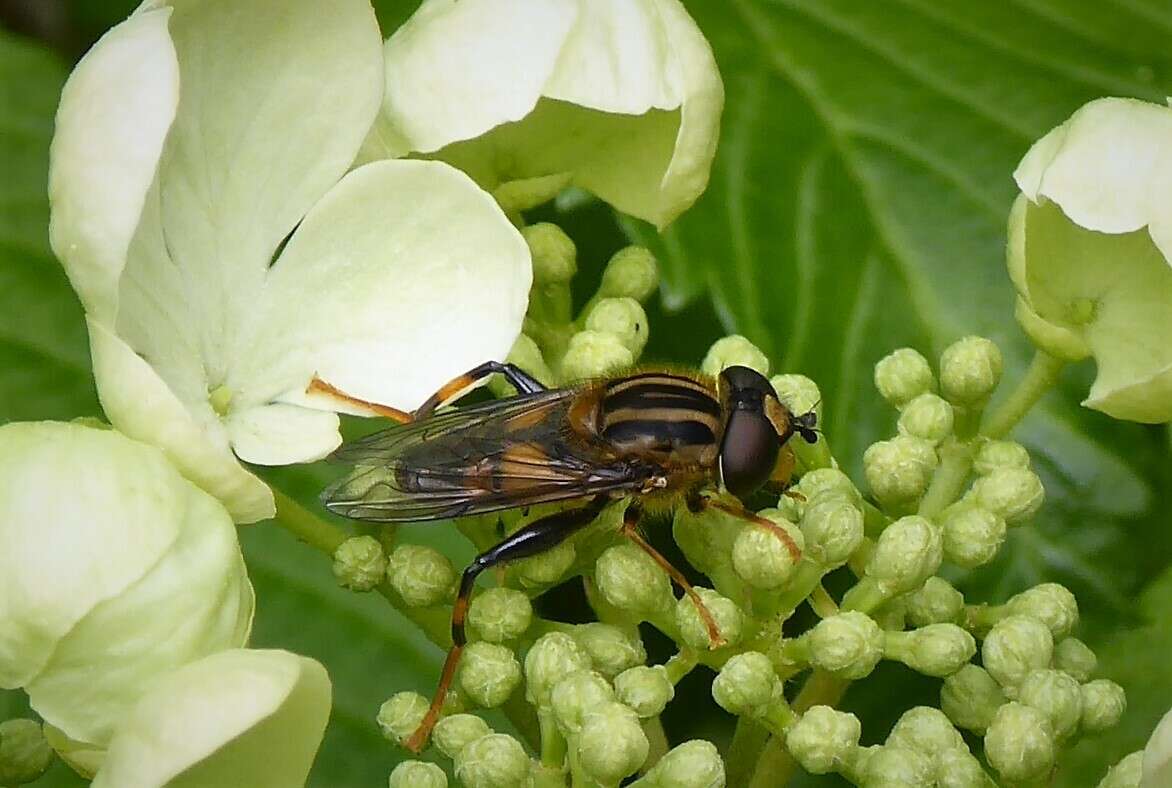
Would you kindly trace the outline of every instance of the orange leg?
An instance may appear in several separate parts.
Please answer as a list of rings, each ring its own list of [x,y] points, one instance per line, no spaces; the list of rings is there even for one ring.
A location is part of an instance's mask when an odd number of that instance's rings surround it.
[[[314,376],[307,388],[308,393],[322,394],[341,402],[367,410],[376,415],[384,417],[400,423],[407,423],[413,420],[412,414],[389,406],[371,402],[357,398],[347,394],[320,378]]]
[[[694,604],[708,632],[711,649],[717,649],[727,644],[712,614],[686,577],[640,535],[637,530],[637,524],[641,509],[637,504],[631,502],[624,513],[624,520],[622,534],[650,556],[671,578],[684,592]]]
[[[789,534],[775,523],[746,509],[741,505],[735,505],[703,497],[700,500],[700,509],[711,507],[718,510],[766,529],[773,533],[783,544],[791,555],[795,562],[801,558],[801,550]]]
[[[520,529],[502,542],[479,556],[466,568],[462,576],[451,619],[452,645],[447,654],[436,691],[429,708],[419,726],[403,746],[417,754],[423,749],[439,717],[457,671],[461,654],[466,642],[465,622],[472,592],[476,579],[481,572],[504,562],[523,558],[549,550],[595,519],[609,501],[605,496],[598,496],[584,507],[557,512],[536,520]]]

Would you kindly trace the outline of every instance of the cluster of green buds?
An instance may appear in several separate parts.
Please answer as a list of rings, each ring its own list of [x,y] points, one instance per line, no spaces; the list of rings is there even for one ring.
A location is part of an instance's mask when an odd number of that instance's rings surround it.
[[[607,506],[595,522],[553,550],[515,563],[496,573],[496,586],[475,593],[468,612],[469,641],[431,741],[430,761],[404,761],[391,776],[391,786],[444,786],[451,775],[470,788],[505,786],[703,786],[748,784],[762,767],[781,780],[797,765],[814,774],[834,772],[859,785],[945,786],[1027,785],[1051,772],[1061,748],[1115,724],[1125,708],[1121,687],[1093,676],[1096,657],[1075,635],[1079,608],[1066,588],[1047,582],[999,604],[972,604],[943,575],[988,564],[1005,544],[1008,529],[1028,525],[1045,495],[1025,447],[981,428],[1003,368],[999,349],[989,340],[969,336],[944,350],[936,373],[921,353],[901,348],[875,365],[879,393],[899,411],[895,434],[864,451],[862,488],[840,468],[823,436],[813,445],[791,440],[797,482],[749,520],[712,507],[698,513],[681,506],[673,515],[672,535],[687,560],[712,583],[677,597],[663,565],[620,533],[623,501]],[[646,248],[624,248],[608,262],[598,292],[575,314],[569,286],[577,265],[574,243],[554,224],[523,228],[535,264],[529,313],[509,359],[549,386],[615,373],[636,364],[649,336],[642,303],[657,287],[656,263]],[[432,548],[396,543],[390,528],[379,537],[354,537],[334,551],[339,582],[358,591],[377,587],[398,599],[411,618],[442,643],[458,577],[450,561]],[[861,721],[833,707],[851,682],[866,679],[883,659],[941,680],[940,708],[908,708],[882,745],[861,746]],[[696,740],[668,749],[658,717],[675,695],[675,685],[700,664],[716,672],[711,691],[716,704],[737,719],[736,756],[726,764],[711,744]],[[599,622],[571,625],[537,616],[531,600],[572,577],[581,577]],[[429,699],[403,691],[384,703],[377,720],[388,739],[403,745],[425,717]],[[480,550],[557,507],[537,506],[530,510],[457,521],[457,526]],[[710,376],[735,363],[769,375],[769,359],[744,337],[730,336],[713,343],[700,368]],[[812,379],[784,373],[769,380],[794,414],[820,409],[822,396]],[[638,627],[648,623],[673,641],[677,651],[661,664],[649,665]],[[513,727],[495,731],[476,710],[502,709]],[[972,753],[960,730],[985,739],[981,759]],[[805,604],[818,619],[811,627],[793,615]],[[826,591],[846,578],[850,587],[837,599]],[[506,381],[492,380],[494,394],[512,394]],[[431,761],[448,758],[448,772]],[[786,693],[805,677],[802,691]]]

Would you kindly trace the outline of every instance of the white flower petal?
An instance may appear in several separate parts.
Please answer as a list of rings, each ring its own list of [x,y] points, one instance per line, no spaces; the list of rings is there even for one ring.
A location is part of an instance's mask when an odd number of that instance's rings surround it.
[[[303,785],[329,716],[331,691],[329,679],[319,662],[282,651],[231,650],[212,655],[177,670],[163,679],[144,697],[118,731],[110,745],[107,758],[92,785],[96,788],[158,788],[169,783],[191,788],[235,786],[254,788],[286,788]]]
[[[716,144],[724,92],[711,49],[678,0],[596,0],[537,4],[499,0],[433,0],[387,41],[387,94],[383,111],[397,131],[387,155],[413,151],[432,153],[463,168],[489,189],[507,181],[571,172],[573,181],[625,212],[663,226],[688,207],[705,188]]]
[[[335,413],[278,403],[231,412],[226,422],[231,442],[237,455],[248,462],[266,465],[279,465],[312,462],[323,458],[340,445],[339,420]]]
[[[122,593],[148,573],[178,538],[181,514],[188,501],[190,485],[181,478],[158,450],[129,440],[115,432],[57,423],[16,423],[0,427],[0,687],[11,688],[24,685],[44,668],[59,640],[98,604]]]
[[[405,409],[415,408],[441,385],[484,360],[504,358],[519,334],[533,274],[527,245],[490,196],[457,169],[436,161],[383,160],[350,172],[307,216],[273,268],[263,302],[257,306],[252,330],[241,345],[248,355],[235,359],[229,384],[246,405],[265,403],[275,398],[313,405],[301,395],[313,374],[353,396]]]
[[[1160,720],[1143,751],[1141,788],[1158,788],[1172,784],[1172,711],[1168,711]]]
[[[211,0],[175,4],[170,28],[178,59],[181,86],[178,109],[158,171],[159,209],[156,227],[140,226],[141,236],[167,240],[162,254],[154,253],[162,244],[149,243],[127,263],[124,288],[135,288],[144,295],[127,303],[117,325],[119,334],[152,362],[173,348],[175,331],[168,321],[188,326],[196,338],[185,352],[197,354],[212,388],[219,387],[240,326],[258,299],[272,256],[293,227],[350,166],[377,113],[382,93],[381,41],[373,11],[365,0],[340,0],[326,4],[313,0]],[[173,388],[178,384],[162,369],[158,370]]]
[[[52,209],[49,239],[88,311],[106,320],[113,320],[117,302],[117,282],[163,147],[164,139],[175,115],[179,89],[178,65],[167,27],[171,9],[158,9],[136,14],[106,33],[81,60],[63,89],[51,151],[49,194]]]
[[[385,47],[386,89],[383,112],[403,136],[408,151],[433,152],[453,142],[476,137],[503,123],[519,120],[532,111],[555,67],[566,36],[578,15],[576,0],[428,0],[388,40]]]
[[[153,369],[112,331],[92,319],[88,321],[95,379],[103,409],[111,422],[130,437],[160,447],[183,474],[223,503],[236,522],[245,523],[273,517],[276,504],[267,485],[243,468],[231,452],[222,427],[206,402],[199,417],[183,405]]]
[[[186,506],[181,515],[179,537],[145,575],[118,595],[98,603],[60,641],[38,675],[25,686],[34,710],[72,739],[102,745],[108,743],[115,727],[156,680],[173,669],[211,653],[245,644],[251,627],[254,598],[231,519],[220,503],[185,480],[181,482],[187,493],[177,496]],[[173,528],[160,512],[157,529]],[[75,532],[85,527],[73,522]],[[104,503],[90,501],[95,508]]]
[[[1172,213],[1167,209],[1172,199],[1172,108],[1132,99],[1106,98],[1090,102],[1078,110],[1070,119],[1037,142],[1027,154],[1014,174],[1021,190],[1035,202],[1044,197],[1057,203],[1070,220],[1082,227],[1105,233],[1125,233],[1147,227],[1164,257],[1172,261]]]

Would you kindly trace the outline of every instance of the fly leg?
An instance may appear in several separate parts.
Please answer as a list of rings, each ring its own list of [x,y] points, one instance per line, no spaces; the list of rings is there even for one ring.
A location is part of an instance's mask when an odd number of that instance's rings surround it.
[[[694,494],[688,498],[689,509],[694,513],[699,513],[709,509],[715,509],[752,524],[766,529],[772,533],[780,540],[795,562],[801,558],[801,550],[787,531],[768,519],[760,516],[748,510],[740,503],[733,504],[698,494]]]
[[[798,492],[790,489],[794,470],[796,465],[796,456],[788,444],[780,449],[777,461],[769,479],[766,484],[766,490],[772,493],[781,494],[800,501],[805,501],[805,496]]]
[[[452,645],[447,654],[436,691],[430,706],[419,726],[404,745],[416,754],[422,750],[436,722],[453,680],[466,642],[465,621],[474,584],[481,572],[502,563],[535,555],[551,549],[596,518],[610,499],[605,496],[596,496],[585,507],[553,513],[528,524],[499,544],[477,557],[463,572],[451,619]]]
[[[624,513],[623,519],[622,534],[650,556],[671,578],[680,587],[693,603],[708,632],[711,650],[727,645],[712,614],[686,577],[638,533],[637,526],[642,510],[638,503],[633,501],[628,506]]]
[[[471,385],[496,373],[502,374],[521,394],[529,394],[544,391],[545,387],[538,381],[513,364],[489,361],[479,365],[444,385],[415,411],[413,415],[416,419],[431,415],[439,406],[456,397]]]
[[[316,376],[312,378],[307,388],[307,393],[323,395],[369,413],[388,418],[399,423],[407,423],[430,415],[440,406],[457,396],[468,387],[492,374],[501,373],[520,393],[527,394],[544,391],[545,387],[538,381],[513,364],[490,361],[479,365],[444,385],[412,413],[352,396]]]

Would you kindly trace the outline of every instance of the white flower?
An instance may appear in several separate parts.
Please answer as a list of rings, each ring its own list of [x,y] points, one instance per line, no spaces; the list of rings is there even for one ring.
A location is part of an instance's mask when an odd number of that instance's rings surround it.
[[[1158,788],[1172,783],[1172,710],[1169,710],[1158,723],[1144,749],[1142,759],[1142,775],[1141,788]]]
[[[292,788],[304,784],[329,717],[332,687],[324,668],[314,660],[286,652],[238,649],[216,653],[172,672],[146,693],[113,737],[105,761],[92,784],[93,788],[157,788],[177,784],[190,788],[222,788],[227,785],[254,788]]]
[[[384,155],[430,154],[458,165],[491,190],[504,183],[535,179],[533,191],[547,198],[572,182],[624,212],[664,227],[695,201],[705,188],[715,150],[724,91],[710,46],[679,0],[428,0],[386,43],[386,92],[383,121],[373,134]]]
[[[175,5],[148,0],[128,20],[108,32],[81,61],[64,88],[51,152],[51,242],[87,309],[97,389],[108,418],[127,435],[160,446],[185,475],[222,500],[239,523],[272,515],[272,492],[236,460],[278,465],[319,459],[339,444],[337,403],[304,394],[314,374],[353,396],[410,410],[446,381],[484,360],[504,358],[521,328],[531,277],[527,247],[492,199],[462,173],[440,162],[379,161],[348,171],[379,109],[383,79],[381,42],[373,12],[366,0],[194,1]]]
[[[1110,98],[1091,102],[1032,146],[1014,174],[1023,194],[1013,208],[1009,226],[1009,270],[1018,291],[1018,318],[1035,344],[1053,355],[1070,360],[1094,356],[1099,372],[1084,404],[1114,417],[1145,422],[1172,420],[1172,109],[1135,100]]]
[[[18,423],[0,427],[0,688],[24,687],[35,710],[61,734],[75,740],[73,749],[90,751],[87,762],[96,766],[116,727],[142,694],[172,669],[211,653],[244,644],[250,631],[254,600],[231,519],[221,503],[179,475],[160,450],[131,440],[114,431],[60,423]]]

